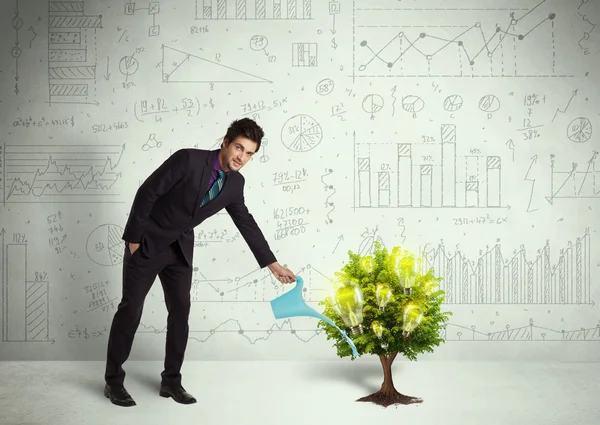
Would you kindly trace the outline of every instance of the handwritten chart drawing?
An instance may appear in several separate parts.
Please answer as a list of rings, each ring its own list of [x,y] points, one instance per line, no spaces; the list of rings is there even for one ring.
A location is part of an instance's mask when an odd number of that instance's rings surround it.
[[[569,52],[577,42],[576,37],[571,38],[568,32],[557,31],[573,24],[568,13],[556,13],[557,9],[562,12],[562,7],[545,0],[532,5],[522,6],[500,2],[492,7],[466,7],[458,2],[444,2],[444,7],[406,6],[371,7],[370,3],[364,0],[353,2],[354,27],[353,34],[354,77],[374,78],[395,76],[414,77],[572,77],[569,71]],[[394,22],[394,25],[379,26],[372,22]],[[415,22],[427,22],[429,25],[415,25]]]
[[[84,2],[64,1],[50,1],[48,11],[48,63],[49,103],[97,104],[95,83],[97,75],[96,71],[97,61],[95,53],[97,44],[96,31],[102,27],[102,16],[92,16],[84,14]]]
[[[550,242],[536,252],[534,260],[529,260],[524,245],[509,258],[503,256],[499,241],[492,247],[486,247],[478,259],[471,262],[458,250],[452,254],[442,243],[432,249],[423,249],[424,269],[433,268],[436,274],[444,279],[439,287],[446,292],[445,302],[451,304],[591,304],[591,254],[589,233],[587,229],[583,236],[577,239],[575,243],[569,241],[566,247],[560,249],[557,264],[552,264]]]
[[[179,50],[162,45],[162,82],[167,83],[271,83],[271,81],[249,73]]]
[[[354,204],[355,208],[404,208],[408,207],[425,208],[505,208],[501,201],[502,189],[502,164],[499,156],[484,156],[479,149],[470,149],[470,155],[457,156],[457,132],[455,124],[441,125],[440,143],[367,143],[355,141]]]
[[[589,119],[584,117],[580,117],[573,120],[569,125],[567,129],[567,137],[572,141],[578,143],[582,143],[586,142],[591,138],[592,132],[592,125]]]
[[[104,266],[112,266],[120,264],[123,260],[124,243],[121,238],[123,233],[123,228],[117,225],[105,224],[98,227],[91,232],[86,243],[86,249],[88,257],[96,264]]]
[[[281,136],[283,144],[290,150],[296,152],[306,152],[311,150],[320,144],[323,136],[321,126],[315,120],[315,119],[307,115],[296,115],[286,121],[282,127]]]
[[[596,150],[589,160],[584,164],[572,163],[571,169],[562,171],[556,169],[556,156],[551,154],[550,177],[550,194],[546,199],[551,205],[555,199],[600,199],[600,167],[596,167],[598,154]]]
[[[195,0],[195,20],[307,20],[312,19],[312,0],[206,0]]]
[[[2,307],[3,313],[2,342],[50,342],[49,337],[49,284],[46,274],[37,272],[33,281],[28,278],[29,272],[28,265],[27,242],[5,244],[5,230],[1,229],[0,233],[2,256],[1,262],[2,266],[2,275],[0,279],[2,283]]]
[[[4,203],[111,203],[115,202],[115,185],[121,178],[121,173],[117,171],[126,145],[9,145],[4,147],[4,157],[1,166],[5,179],[2,189]]]
[[[316,67],[318,64],[318,47],[317,43],[292,43],[292,67]]]

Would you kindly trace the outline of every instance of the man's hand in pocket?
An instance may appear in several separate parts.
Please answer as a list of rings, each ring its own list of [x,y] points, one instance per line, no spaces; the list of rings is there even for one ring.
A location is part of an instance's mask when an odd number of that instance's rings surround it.
[[[131,254],[132,254],[139,248],[140,244],[141,243],[129,243],[129,249]]]

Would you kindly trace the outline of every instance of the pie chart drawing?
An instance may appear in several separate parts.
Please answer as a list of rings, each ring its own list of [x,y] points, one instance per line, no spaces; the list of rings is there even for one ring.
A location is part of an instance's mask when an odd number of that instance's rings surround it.
[[[281,133],[282,142],[287,149],[296,152],[306,152],[311,150],[318,146],[322,139],[322,129],[318,122],[310,116],[300,114],[292,117],[284,123]]]
[[[443,106],[446,111],[451,112],[455,112],[459,110],[462,106],[463,104],[463,99],[460,95],[454,94],[456,95],[451,95],[447,97],[444,101]]]
[[[423,109],[425,105],[423,100],[418,96],[412,95],[408,95],[410,96],[405,96],[402,100],[402,105],[403,109],[407,112],[415,113],[419,112]]]
[[[383,108],[384,104],[384,100],[380,95],[376,94],[369,94],[364,98],[362,103],[362,107],[365,112],[373,114],[379,112]]]
[[[583,143],[588,141],[591,137],[592,133],[592,125],[589,119],[584,117],[579,117],[570,122],[567,131],[567,136],[571,141],[579,143]]]
[[[117,225],[109,224],[105,224],[98,227],[91,232],[87,240],[86,247],[86,251],[89,258],[96,264],[104,266],[112,266],[120,264],[123,260],[124,242],[121,238],[123,233],[123,228]]]

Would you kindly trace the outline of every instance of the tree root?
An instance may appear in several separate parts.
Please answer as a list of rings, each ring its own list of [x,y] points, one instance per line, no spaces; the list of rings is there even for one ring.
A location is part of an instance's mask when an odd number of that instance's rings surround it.
[[[402,394],[395,390],[391,392],[380,390],[376,392],[367,396],[361,397],[355,401],[362,402],[371,402],[375,404],[380,405],[386,408],[391,405],[398,404],[404,405],[422,403],[423,401],[422,399],[417,397],[409,396]]]

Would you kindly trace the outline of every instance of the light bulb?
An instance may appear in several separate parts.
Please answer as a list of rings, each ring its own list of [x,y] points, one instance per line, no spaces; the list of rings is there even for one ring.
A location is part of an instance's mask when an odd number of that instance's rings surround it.
[[[405,295],[411,295],[412,293],[412,288],[413,288],[416,276],[412,273],[412,271],[405,270],[401,279],[401,285],[403,286]]]
[[[392,293],[391,289],[389,285],[381,283],[377,285],[375,294],[378,305],[380,310],[383,311],[385,308],[391,297]]]
[[[380,341],[381,346],[385,349],[387,348],[387,344],[381,341],[383,333],[384,328],[379,322],[375,321],[371,324],[371,328],[376,335]]]
[[[369,274],[373,273],[374,266],[374,262],[372,257],[370,256],[366,256],[361,258],[360,262],[359,262],[361,267]]]
[[[421,321],[423,317],[422,310],[417,306],[413,304],[410,304],[405,307],[403,318],[403,336],[406,337],[412,332]]]
[[[363,334],[362,324],[363,318],[362,310],[364,301],[360,287],[355,283],[348,281],[336,289],[332,297],[333,303],[333,307],[353,334]]]
[[[429,279],[423,283],[423,289],[426,296],[430,295],[437,290],[438,283],[433,280]]]

